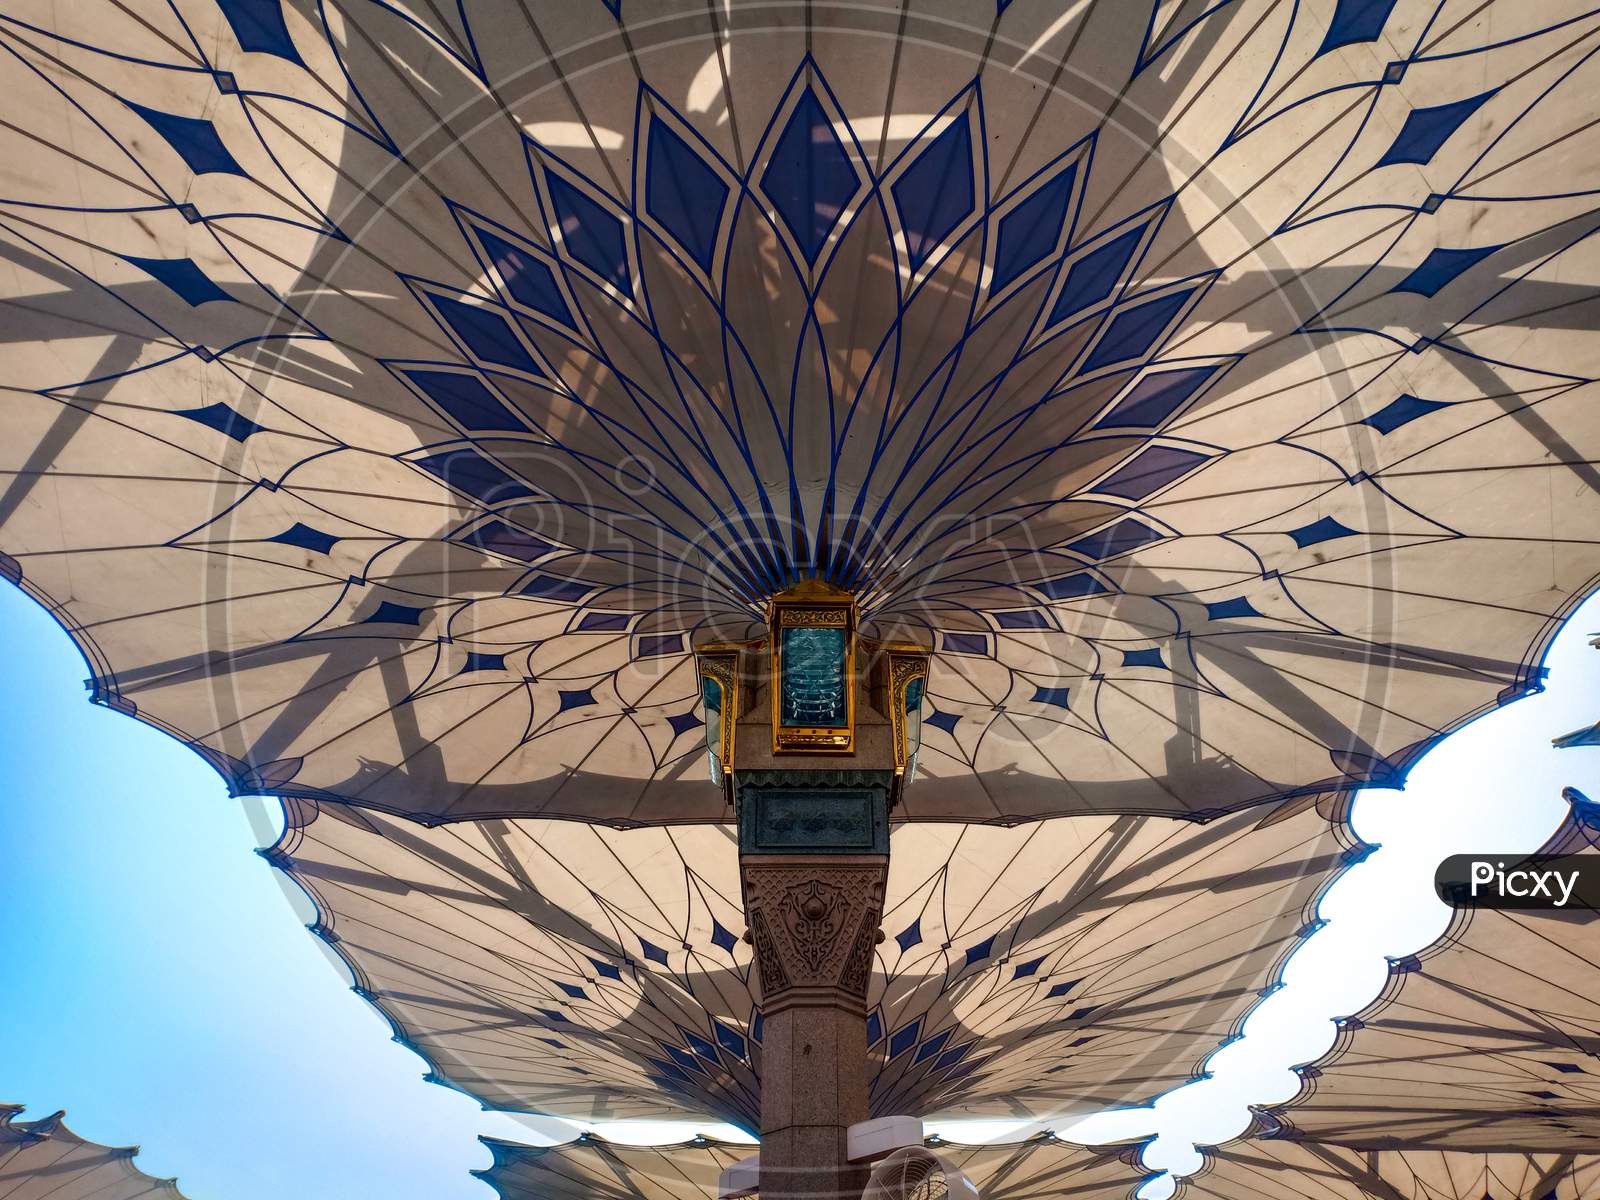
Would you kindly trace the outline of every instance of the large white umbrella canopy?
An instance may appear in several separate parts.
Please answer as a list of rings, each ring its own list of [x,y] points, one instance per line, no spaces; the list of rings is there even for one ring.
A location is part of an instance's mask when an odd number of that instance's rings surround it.
[[[1394,780],[1441,731],[1532,688],[1553,625],[1600,571],[1594,276],[1596,16],[1577,5],[1371,0],[1064,5],[1002,0],[830,3],[580,0],[542,5],[192,0],[139,8],[17,0],[0,23],[7,119],[0,132],[3,322],[0,567],[54,611],[86,652],[94,696],[189,741],[241,790],[340,800],[435,820],[510,814],[644,822],[721,819],[722,795],[705,781],[692,644],[754,632],[768,594],[808,576],[855,590],[870,632],[936,648],[911,818],[1016,819],[1080,812],[1209,814],[1289,796]]]

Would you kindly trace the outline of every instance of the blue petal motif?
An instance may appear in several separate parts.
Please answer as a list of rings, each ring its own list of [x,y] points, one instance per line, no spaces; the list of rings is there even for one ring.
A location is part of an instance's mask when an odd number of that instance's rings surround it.
[[[1499,89],[1492,89],[1476,96],[1443,105],[1414,109],[1409,113],[1401,130],[1389,148],[1374,166],[1379,167],[1400,163],[1426,164],[1461,125]]]
[[[1430,298],[1478,262],[1500,249],[1499,245],[1477,248],[1453,249],[1438,248],[1431,251],[1425,260],[1390,290],[1394,292],[1410,292]]]
[[[1317,52],[1318,56],[1345,45],[1373,41],[1380,35],[1397,0],[1338,0],[1330,26]]]
[[[646,211],[678,240],[703,270],[711,270],[718,230],[730,188],[669,125],[658,119],[651,121],[647,157],[645,197]]]
[[[1049,255],[1058,243],[1072,196],[1077,169],[1074,163],[1060,172],[1012,209],[998,224],[991,291],[998,291]]]
[[[218,285],[191,259],[154,259],[124,256],[127,261],[150,275],[176,294],[192,307],[211,301],[233,301],[234,297]]]
[[[208,120],[186,117],[153,109],[125,100],[125,104],[145,120],[178,154],[194,174],[225,173],[248,177],[222,141],[213,124]]]
[[[802,94],[778,138],[761,179],[761,186],[808,262],[812,267],[846,204],[859,188],[860,180],[821,103],[809,89]]]
[[[626,296],[630,293],[626,243],[622,223],[602,205],[555,173],[547,170],[545,175],[564,249],[577,261],[614,286]]]
[[[976,200],[969,113],[964,109],[942,130],[891,186],[905,236],[911,269],[918,269],[972,211]]]
[[[285,26],[281,0],[217,0],[219,5],[241,48],[245,51],[270,54],[297,64],[304,65]]]
[[[1099,303],[1112,293],[1142,239],[1145,227],[1139,226],[1122,234],[1076,260],[1070,268],[1049,320],[1052,325],[1075,313]]]
[[[1111,363],[1140,357],[1147,353],[1186,304],[1195,289],[1190,288],[1172,292],[1124,309],[1118,313],[1098,342],[1082,369],[1087,372]]]
[[[1381,434],[1386,435],[1420,417],[1442,408],[1451,406],[1449,402],[1443,402],[1424,400],[1409,394],[1403,394],[1382,409],[1364,418],[1360,423],[1375,429]]]
[[[549,266],[509,241],[481,227],[475,227],[474,231],[491,261],[505,282],[506,290],[513,299],[570,327],[574,324],[569,309]]]
[[[477,376],[458,372],[408,368],[403,373],[460,427],[467,431],[492,430],[526,431],[527,425],[501,402]]]

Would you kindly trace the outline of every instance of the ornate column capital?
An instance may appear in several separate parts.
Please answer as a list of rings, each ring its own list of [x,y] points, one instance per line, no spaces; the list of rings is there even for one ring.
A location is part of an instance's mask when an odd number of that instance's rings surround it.
[[[744,903],[761,984],[763,1014],[769,1016],[795,1006],[837,1007],[864,1015],[875,946],[879,940],[888,856],[812,854],[801,859],[796,856],[744,855],[741,860]]]

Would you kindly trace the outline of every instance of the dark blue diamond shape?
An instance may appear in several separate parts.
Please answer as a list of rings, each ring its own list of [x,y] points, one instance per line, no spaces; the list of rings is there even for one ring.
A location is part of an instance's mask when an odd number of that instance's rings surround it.
[[[577,261],[614,286],[625,295],[630,293],[625,233],[621,222],[604,206],[556,174],[546,171],[546,177],[564,250]]]
[[[1092,575],[1081,572],[1075,574],[1044,581],[1034,586],[1041,592],[1052,599],[1069,599],[1098,594],[1107,593],[1110,589]]]
[[[591,957],[590,961],[597,973],[602,976],[614,980],[621,980],[621,970],[614,965]]]
[[[1049,955],[1045,955],[1015,966],[1013,973],[1013,980],[1029,977],[1036,974]]]
[[[449,486],[474,496],[486,504],[497,504],[534,494],[529,487],[474,450],[459,448],[412,461],[415,466],[435,476]]]
[[[635,653],[635,658],[643,658],[683,652],[683,638],[681,633],[669,633],[671,634],[645,635],[639,637]]]
[[[717,1041],[727,1050],[738,1058],[743,1059],[747,1053],[747,1045],[744,1037],[734,1030],[719,1021],[713,1021],[713,1028]]]
[[[593,706],[596,702],[591,690],[587,689],[563,690],[558,691],[559,712],[565,712],[572,709]]]
[[[1109,413],[1096,424],[1096,428],[1123,426],[1128,427],[1154,428],[1163,424],[1211,378],[1217,368],[1210,366],[1159,372],[1145,376]]]
[[[702,726],[704,722],[692,711],[674,715],[668,717],[668,723],[673,731],[675,737],[680,736],[694,729]]]
[[[1194,290],[1190,288],[1169,293],[1124,309],[1115,316],[1085,362],[1083,370],[1089,372],[1108,364],[1141,357],[1148,354],[1166,332],[1173,319],[1181,312]]]
[[[1450,402],[1439,402],[1424,400],[1409,394],[1403,394],[1382,409],[1366,417],[1359,423],[1370,426],[1385,435],[1426,414],[1448,406]]]
[[[1055,706],[1064,709],[1068,709],[1069,688],[1064,687],[1037,687],[1032,702]]]
[[[1208,619],[1214,620],[1230,618],[1257,617],[1263,615],[1258,612],[1247,598],[1238,597],[1205,605]]]
[[[867,1019],[867,1038],[869,1046],[876,1044],[881,1038],[883,1034],[882,1021],[881,1015],[878,1010],[874,1009]]]
[[[529,533],[499,520],[489,520],[460,539],[463,543],[470,544],[490,552],[530,562],[555,551],[556,547]]]
[[[556,981],[557,985],[565,994],[571,998],[580,999],[588,999],[585,990],[580,986],[568,984],[560,981]]]
[[[900,217],[911,267],[915,271],[972,211],[976,200],[969,115],[965,109],[939,133],[892,185],[891,189]]]
[[[1104,300],[1114,290],[1143,235],[1145,227],[1141,225],[1122,234],[1076,260],[1069,269],[1050,318],[1052,324]]]
[[[492,393],[482,380],[475,375],[440,370],[408,369],[403,372],[431,400],[462,428],[469,431],[492,430],[526,431],[527,425]]]
[[[1126,650],[1122,651],[1124,667],[1145,667],[1165,669],[1167,668],[1159,648],[1146,648],[1132,651]]]
[[[859,188],[859,179],[843,145],[816,96],[809,89],[802,94],[779,136],[761,178],[761,187],[800,248],[809,265],[813,265],[845,206]]]
[[[321,532],[296,521],[290,528],[279,534],[264,540],[271,542],[294,546],[326,555],[341,538]]]
[[[177,206],[177,210],[187,223],[193,224],[201,221],[202,217],[199,211],[194,205],[185,203]]]
[[[663,121],[652,121],[646,164],[645,202],[648,213],[672,234],[704,270],[710,271],[716,244],[716,237],[730,188],[687,142]]]
[[[1029,609],[996,612],[991,615],[1000,628],[1010,630],[1045,629],[1052,628],[1046,614],[1038,610]]]
[[[1432,193],[1426,198],[1421,207],[1422,211],[1430,214],[1437,211],[1447,197],[1438,193]]]
[[[1383,81],[1388,84],[1397,84],[1404,78],[1408,64],[1404,61],[1393,61],[1386,66],[1383,77]]]
[[[231,72],[221,71],[215,71],[213,76],[219,90],[224,94],[235,94],[239,90],[235,76]]]
[[[714,919],[713,923],[712,940],[714,944],[726,951],[732,951],[738,940],[734,935]]]
[[[918,917],[910,925],[895,936],[902,953],[921,943],[922,937],[920,926],[920,917]]]
[[[1327,516],[1289,532],[1289,534],[1300,548],[1343,537],[1355,535],[1357,532],[1331,516]]]
[[[124,100],[125,104],[145,120],[178,154],[194,174],[227,173],[248,177],[222,141],[213,124],[208,120],[186,117],[157,110]]]
[[[545,263],[512,243],[483,228],[474,227],[485,252],[504,281],[507,292],[518,302],[570,326],[573,322],[570,312],[552,271]]]
[[[998,291],[1050,254],[1058,243],[1073,192],[1076,168],[1074,164],[1060,172],[1015,206],[998,224],[991,291]]]
[[[1113,525],[1067,545],[1069,551],[1097,561],[1126,553],[1157,540],[1161,540],[1165,535],[1137,519],[1127,518]]]
[[[302,62],[295,48],[284,21],[281,0],[217,0],[219,5],[241,48],[247,52],[266,53],[297,63]]]
[[[1051,998],[1068,994],[1082,979],[1075,979],[1053,985],[1046,994],[1046,998]]]
[[[646,958],[663,965],[667,964],[668,958],[665,951],[652,943],[641,938],[640,940],[641,951]],[[711,1049],[707,1043],[707,1050]],[[688,1035],[692,1039],[693,1035]]]
[[[949,1040],[953,1031],[948,1029],[927,1039],[919,1046],[913,1062],[920,1063],[937,1054]]]
[[[1175,481],[1208,460],[1208,455],[1168,446],[1153,446],[1140,453],[1137,457],[1094,487],[1096,491],[1132,500],[1139,500]]]
[[[484,306],[469,304],[441,294],[430,293],[430,297],[443,320],[473,355],[485,362],[536,374],[541,373],[539,368],[515,334],[509,322],[497,311]]]
[[[264,431],[265,427],[259,425],[238,413],[224,403],[219,402],[202,408],[178,411],[173,414],[196,421],[241,442],[256,433]]]
[[[473,672],[483,670],[505,670],[505,659],[504,655],[468,651],[462,673]]]
[[[981,634],[952,632],[946,632],[941,635],[942,648],[946,651],[965,654],[986,655],[988,651],[988,638]]]
[[[888,1056],[891,1059],[908,1050],[916,1044],[920,1031],[920,1020],[916,1020],[898,1030],[891,1035]]]
[[[957,715],[935,710],[923,718],[928,724],[942,730],[947,734],[951,734],[961,718]]]
[[[1329,28],[1317,52],[1318,56],[1341,46],[1375,40],[1381,33],[1396,0],[1338,0]]]
[[[520,589],[520,594],[543,599],[549,599],[568,603],[577,601],[593,590],[593,586],[576,581],[540,575],[534,577]]]
[[[404,605],[389,601],[382,601],[373,612],[359,623],[370,623],[418,626],[422,615],[427,609]]]
[[[1495,93],[1495,89],[1448,104],[1411,110],[1394,142],[1374,166],[1379,167],[1400,163],[1426,164],[1464,122]]]
[[[632,620],[632,615],[624,613],[605,613],[595,612],[584,614],[576,628],[576,632],[612,632],[626,630]]]
[[[992,953],[996,936],[992,935],[990,937],[968,948],[965,955],[967,966],[988,958]]]

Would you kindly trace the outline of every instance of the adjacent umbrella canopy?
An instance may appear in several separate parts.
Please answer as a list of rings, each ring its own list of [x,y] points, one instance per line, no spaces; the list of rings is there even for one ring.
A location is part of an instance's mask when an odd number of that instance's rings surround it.
[[[1593,1154],[1551,1153],[1478,1154],[1461,1151],[1392,1149],[1366,1150],[1342,1146],[1266,1139],[1235,1143],[1209,1151],[1207,1169],[1186,1181],[1184,1195],[1202,1200],[1308,1200],[1583,1200],[1600,1190],[1600,1156]]]
[[[609,1142],[591,1135],[558,1145],[536,1147],[483,1138],[495,1157],[493,1167],[476,1173],[493,1187],[503,1200],[716,1200],[719,1171],[733,1162],[757,1152],[758,1147],[699,1138],[675,1145],[644,1147]],[[1047,1134],[1017,1144],[964,1145],[930,1137],[927,1145],[973,1180],[984,1200],[1041,1200],[1069,1196],[1074,1200],[1127,1200],[1137,1183],[1148,1174],[1129,1162],[1130,1155],[1072,1145]]]
[[[1596,15],[1575,0],[1530,4],[1427,0],[1095,4],[571,0],[541,5],[181,0],[150,11],[24,3],[0,30],[7,111],[0,156],[16,165],[0,194],[3,320],[0,565],[66,624],[90,661],[94,698],[162,727],[204,753],[238,790],[345,801],[433,820],[512,814],[646,822],[724,819],[720,794],[706,782],[691,645],[752,632],[770,593],[812,575],[856,591],[870,631],[936,647],[912,818],[1018,819],[1079,812],[1200,814],[1395,778],[1442,730],[1531,688],[1553,623],[1600,572],[1596,304]]]
[[[16,1121],[23,1106],[0,1104],[0,1196],[8,1200],[185,1200],[174,1180],[152,1178],[133,1165],[138,1147],[108,1147],[84,1140],[65,1126],[61,1111],[38,1121]]]
[[[1430,1147],[1486,1151],[1585,1152],[1600,1144],[1600,946],[1593,912],[1479,910],[1436,951],[1401,963],[1388,991],[1371,1012],[1343,1023],[1344,1032],[1325,1062],[1306,1070],[1307,1084],[1300,1099],[1272,1114],[1298,1136],[1361,1147]],[[1544,849],[1550,853],[1600,855],[1600,813],[1577,798],[1571,818]]]
[[[379,1006],[437,1076],[495,1107],[589,1119],[707,1115],[754,1128],[761,1066],[761,998],[744,932],[734,831],[721,825],[618,831],[568,821],[466,821],[432,829],[343,806],[289,801],[285,837],[267,854],[316,900],[315,928],[349,965],[359,992]],[[904,824],[894,830],[883,929],[868,997],[872,1112],[1043,1118],[1145,1100],[1193,1078],[1202,1058],[1231,1033],[1307,926],[1317,893],[1349,858],[1342,828],[1306,802],[1290,802],[1274,811],[1232,814],[1203,827],[1156,818],[1063,818],[1013,827]]]

